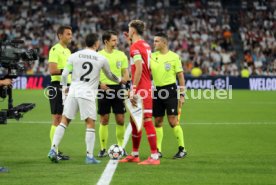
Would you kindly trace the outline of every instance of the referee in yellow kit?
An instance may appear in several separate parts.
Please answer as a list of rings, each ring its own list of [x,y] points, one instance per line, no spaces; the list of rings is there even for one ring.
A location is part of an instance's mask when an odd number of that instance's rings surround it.
[[[154,45],[155,51],[151,57],[151,68],[154,84],[156,88],[154,92],[153,105],[153,116],[155,119],[155,125],[157,137],[157,146],[159,154],[159,157],[162,157],[162,149],[163,129],[162,125],[164,116],[166,111],[168,119],[169,125],[173,128],[174,134],[177,139],[178,143],[178,152],[174,155],[174,159],[184,158],[187,154],[187,153],[184,147],[184,140],[183,131],[179,123],[178,116],[178,112],[184,102],[185,93],[184,92],[184,83],[185,85],[183,70],[181,62],[179,55],[173,52],[168,49],[168,38],[166,34],[162,33],[157,33],[154,38]],[[179,94],[178,94],[176,82],[176,77],[178,78],[179,86]]]
[[[59,40],[59,42],[57,43],[50,49],[48,61],[48,65],[49,71],[51,75],[51,84],[49,88],[48,87],[49,92],[49,96],[51,112],[52,116],[52,125],[50,131],[50,137],[51,143],[52,145],[53,136],[57,127],[61,121],[62,114],[63,110],[63,105],[62,94],[61,90],[62,86],[60,85],[61,75],[64,68],[66,66],[68,57],[71,55],[71,51],[68,49],[68,45],[71,43],[72,39],[72,28],[69,26],[60,26],[57,31],[57,36]],[[59,151],[57,156],[58,160],[68,160],[70,156],[65,156]],[[68,83],[72,82],[71,81],[71,74],[68,79]]]
[[[101,149],[97,157],[105,157],[107,154],[108,125],[109,121],[109,115],[111,112],[111,108],[115,115],[116,125],[116,132],[117,144],[122,147],[123,143],[125,130],[124,121],[124,115],[126,111],[124,104],[124,100],[118,92],[122,90],[121,85],[112,81],[107,78],[105,74],[101,70],[100,79],[100,89],[98,95],[98,113],[100,116],[100,124],[99,133]],[[127,57],[123,52],[116,49],[117,45],[118,36],[117,32],[109,30],[103,33],[102,38],[103,43],[104,47],[99,53],[107,59],[109,63],[111,72],[119,77],[119,76],[127,80],[129,79],[128,65],[128,61]],[[123,154],[126,155],[125,149]]]

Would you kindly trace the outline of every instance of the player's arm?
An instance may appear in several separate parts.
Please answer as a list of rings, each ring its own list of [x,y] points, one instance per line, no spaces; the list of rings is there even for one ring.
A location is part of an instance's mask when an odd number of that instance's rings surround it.
[[[61,77],[61,81],[60,83],[61,85],[66,87],[67,86],[67,82],[68,76],[73,70],[73,65],[71,60],[69,59],[71,58],[69,58],[66,66],[62,73]]]
[[[185,99],[185,81],[184,74],[181,61],[180,56],[176,63],[176,70],[175,68],[177,76],[179,85],[179,86],[180,102],[183,103],[184,103]]]
[[[123,53],[122,62],[122,67],[121,72],[122,78],[126,81],[128,82],[126,83],[125,87],[128,91],[130,88],[130,82],[131,84],[130,79],[131,81],[128,67],[128,59],[126,55],[124,54]]]
[[[178,80],[179,84],[179,91],[180,99],[179,99],[181,104],[183,104],[185,101],[185,80],[183,70],[182,72],[178,72],[177,75]]]
[[[58,67],[56,66],[58,66],[56,62],[52,62],[50,61],[48,66],[50,74],[53,75],[60,75],[61,74],[63,70],[62,69],[58,69]]]
[[[123,68],[121,71],[123,79],[127,81],[129,80],[129,73],[128,68]]]
[[[129,81],[130,80],[129,75],[128,64],[128,60],[126,55],[124,54],[123,53],[122,62],[122,67],[121,72],[122,76],[125,81]]]
[[[61,75],[61,80],[60,84],[62,85],[62,95],[63,105],[68,94],[69,88],[67,87],[67,83],[68,75],[72,72],[73,68],[73,66],[72,62],[68,59],[68,61],[67,65],[64,69]]]
[[[177,75],[178,80],[180,88],[180,94],[184,94],[185,90],[185,86],[184,88],[185,84],[185,80],[183,70],[182,72],[178,72]]]
[[[133,57],[136,69],[134,74],[132,90],[130,93],[130,100],[133,106],[137,106],[137,101],[135,96],[134,96],[136,93],[136,88],[138,85],[141,79],[142,73],[142,58],[140,54],[138,55],[136,55]]]
[[[140,54],[139,54],[137,55],[136,55],[133,57],[136,69],[135,72],[133,80],[133,86],[136,87],[137,87],[140,81],[142,74],[142,58]]]

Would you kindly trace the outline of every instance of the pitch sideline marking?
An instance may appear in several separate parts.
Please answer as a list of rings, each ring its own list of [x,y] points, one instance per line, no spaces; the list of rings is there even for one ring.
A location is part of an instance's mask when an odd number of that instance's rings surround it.
[[[97,185],[109,185],[112,179],[114,173],[116,169],[118,164],[118,160],[109,160],[109,161],[99,180],[97,183]],[[124,138],[124,142],[122,147],[125,148],[126,145],[128,141],[132,128],[131,129],[131,124],[129,123],[125,132]]]

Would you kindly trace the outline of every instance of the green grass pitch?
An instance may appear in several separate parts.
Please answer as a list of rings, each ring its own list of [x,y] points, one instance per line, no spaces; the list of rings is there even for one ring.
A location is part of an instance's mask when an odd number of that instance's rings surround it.
[[[228,184],[245,185],[263,185],[276,184],[276,92],[263,92],[235,90],[231,100],[198,100],[188,99],[182,110],[181,123],[184,130],[185,140],[188,156],[184,159],[173,161],[172,157],[177,151],[177,144],[172,130],[168,125],[167,120],[164,124],[163,157],[159,166],[140,166],[136,164],[119,164],[111,182],[114,185],[129,185],[133,184],[146,185],[176,185],[180,184],[195,185],[201,184],[206,185]],[[0,185],[87,185],[96,184],[107,164],[108,158],[102,159],[102,163],[98,165],[85,165],[85,144],[84,139],[85,127],[78,117],[67,129],[60,148],[71,156],[71,160],[53,164],[48,160],[47,155],[50,147],[49,134],[51,116],[49,110],[49,103],[41,90],[14,90],[14,106],[27,101],[36,103],[35,109],[28,113],[18,122],[14,120],[8,120],[8,125],[0,125],[0,166],[8,167],[9,173],[0,173]],[[111,116],[109,131],[109,145],[116,143],[114,117]],[[149,156],[149,147],[143,131],[143,138],[140,151],[142,160]],[[95,156],[99,150],[99,136],[96,137]],[[6,108],[6,102],[0,102],[0,109]],[[127,152],[131,151],[131,139],[127,145]]]

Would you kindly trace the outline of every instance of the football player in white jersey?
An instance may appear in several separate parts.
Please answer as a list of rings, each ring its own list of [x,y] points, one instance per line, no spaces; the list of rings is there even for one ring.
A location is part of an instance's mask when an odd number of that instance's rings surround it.
[[[93,155],[95,139],[95,121],[97,117],[96,110],[96,100],[100,74],[102,68],[107,77],[115,82],[120,83],[124,83],[127,81],[115,76],[111,71],[107,59],[97,53],[96,51],[99,47],[100,43],[97,34],[92,33],[92,34],[87,35],[85,41],[87,48],[77,52],[73,54],[68,58],[68,62],[66,67],[62,73],[62,77],[61,84],[63,87],[63,92],[68,91],[67,84],[67,77],[72,71],[72,80],[68,94],[68,95],[64,103],[64,109],[61,121],[55,132],[51,149],[48,155],[49,159],[54,162],[58,162],[57,157],[57,149],[67,127],[72,119],[74,119],[76,112],[80,111],[81,120],[85,120],[86,126],[87,126],[85,139],[86,143],[86,148],[87,154],[85,163],[90,164],[96,164],[101,161],[96,160]]]

